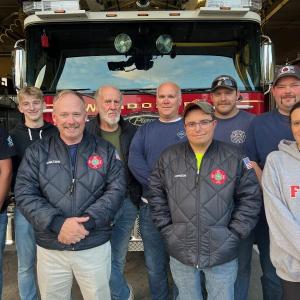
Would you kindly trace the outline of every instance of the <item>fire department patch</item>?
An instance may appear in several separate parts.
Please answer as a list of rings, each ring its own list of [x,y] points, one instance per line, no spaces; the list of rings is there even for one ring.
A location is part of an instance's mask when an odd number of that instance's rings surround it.
[[[87,163],[89,168],[94,169],[100,169],[103,165],[103,160],[101,156],[97,155],[91,155],[89,158]]]
[[[213,183],[219,185],[224,184],[227,178],[227,176],[225,172],[223,170],[219,169],[216,169],[212,171],[210,175],[210,178]]]

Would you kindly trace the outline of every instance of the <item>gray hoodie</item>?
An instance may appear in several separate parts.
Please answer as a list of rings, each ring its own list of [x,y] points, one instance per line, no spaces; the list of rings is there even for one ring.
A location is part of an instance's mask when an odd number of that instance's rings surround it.
[[[300,153],[295,142],[291,141],[283,140],[279,144],[279,151],[274,151],[268,155],[266,164],[263,171],[262,184],[263,188],[265,209],[270,233],[270,250],[271,260],[279,277],[287,281],[296,282],[300,282]]]

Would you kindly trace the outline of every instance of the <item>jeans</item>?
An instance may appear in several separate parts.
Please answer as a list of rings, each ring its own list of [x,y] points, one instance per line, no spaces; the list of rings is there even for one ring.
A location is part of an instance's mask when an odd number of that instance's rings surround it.
[[[170,264],[172,275],[179,292],[178,300],[202,300],[203,298],[201,288],[201,279],[202,275],[201,271],[204,272],[208,299],[213,300],[230,300],[234,299],[234,284],[236,279],[238,267],[237,258],[231,261],[226,263],[208,268],[200,269],[190,266],[184,264],[172,257],[170,257]]]
[[[128,249],[128,245],[130,240],[131,234],[137,215],[137,208],[132,202],[129,198],[125,198],[123,203],[116,216],[115,220],[115,224],[112,231],[111,241],[112,257],[112,261],[110,281],[111,298],[114,300],[128,300],[130,292],[124,275],[124,269],[126,261],[126,257]]]
[[[35,276],[36,249],[36,245],[33,228],[29,222],[25,218],[20,211],[16,208],[14,213],[15,229],[15,236],[17,253],[18,261],[18,283],[20,299],[23,300],[37,300],[37,292]]]
[[[260,255],[260,262],[263,274],[261,278],[262,289],[263,293],[263,300],[281,300],[283,296],[282,286],[279,277],[277,276],[275,268],[272,263],[270,259],[270,247],[269,230],[268,225],[266,219],[264,215],[262,215],[259,220],[256,226],[254,231],[255,237],[259,251]]]
[[[42,300],[67,300],[71,298],[71,291],[73,279],[73,274],[76,279],[84,300],[110,300],[109,280],[111,269],[111,249],[109,241],[104,244],[93,248],[77,251],[63,251],[46,249],[38,246],[37,251],[37,270],[39,287]]]
[[[252,231],[249,236],[245,239],[241,240],[238,250],[238,271],[236,280],[235,285],[235,295],[234,299],[237,300],[247,300],[248,298],[248,294],[249,286],[251,271],[251,263],[253,247],[254,237],[254,232]]]
[[[151,296],[153,300],[167,300],[169,292],[168,279],[168,275],[169,255],[167,254],[164,241],[160,233],[152,221],[150,207],[147,203],[142,202],[140,208],[140,224],[141,234],[144,246],[144,250],[145,262],[148,274],[148,279],[150,288]]]
[[[2,299],[2,295],[3,277],[3,260],[5,244],[6,236],[6,231],[8,218],[7,216],[6,209],[5,211],[0,213],[0,254],[0,299]]]

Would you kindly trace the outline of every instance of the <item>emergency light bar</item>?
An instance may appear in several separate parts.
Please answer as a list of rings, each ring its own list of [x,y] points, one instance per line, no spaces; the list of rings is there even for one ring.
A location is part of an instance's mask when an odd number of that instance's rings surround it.
[[[44,11],[59,13],[68,13],[72,11],[80,11],[80,4],[79,0],[42,0],[40,1],[23,1],[23,9],[24,13],[29,14],[33,14],[36,12],[46,12]],[[240,9],[247,8],[251,11],[258,12],[262,7],[262,0],[201,0],[200,2],[198,1],[197,9],[205,7],[208,8],[213,8],[221,10],[235,10]],[[149,0],[137,0],[136,2],[137,8],[147,8],[147,12],[151,1]],[[102,6],[102,10],[99,11],[106,11]],[[196,5],[194,9],[196,11]],[[94,10],[88,10],[91,12]],[[189,11],[188,9],[185,11]]]
[[[206,3],[205,7],[215,8],[226,9],[230,10],[231,9],[236,8],[234,9],[241,8],[248,8],[252,11],[259,11],[262,7],[262,0],[207,0]]]
[[[47,11],[58,12],[56,13],[63,12],[61,13],[72,11],[76,11],[80,10],[79,0],[62,0],[64,1],[58,0],[43,0],[39,2],[37,1],[24,1],[23,4],[23,11],[28,14],[33,13],[39,11]]]

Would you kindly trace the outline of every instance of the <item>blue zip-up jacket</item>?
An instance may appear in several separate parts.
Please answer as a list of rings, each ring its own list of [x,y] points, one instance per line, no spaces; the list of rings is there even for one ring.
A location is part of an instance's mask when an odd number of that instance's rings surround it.
[[[120,206],[126,190],[126,186],[123,163],[117,159],[114,147],[102,139],[85,132],[82,140],[78,146],[76,158],[74,177],[72,173],[71,159],[66,145],[60,138],[58,134],[46,138],[31,145],[26,151],[18,172],[15,189],[16,202],[18,207],[27,219],[34,226],[37,244],[45,249],[68,250],[80,250],[89,249],[105,243],[110,239],[111,223]],[[66,218],[85,216],[90,216],[89,224],[83,223],[89,231],[89,235],[79,242],[73,245],[66,245],[58,242],[58,234]]]

